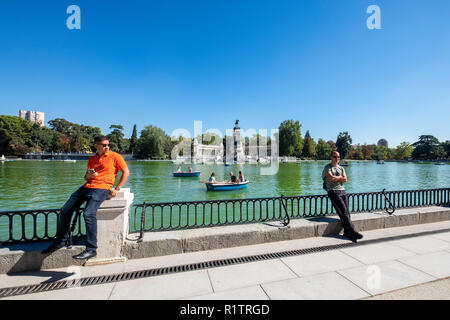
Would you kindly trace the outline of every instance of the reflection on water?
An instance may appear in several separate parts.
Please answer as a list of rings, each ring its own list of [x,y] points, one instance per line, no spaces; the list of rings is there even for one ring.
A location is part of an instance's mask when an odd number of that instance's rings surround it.
[[[145,162],[129,161],[130,177],[125,186],[131,189],[135,196],[135,203],[145,202],[168,202],[179,201],[269,197],[283,195],[288,196],[304,194],[323,194],[321,175],[323,168],[328,161],[313,161],[298,163],[280,163],[278,173],[272,176],[260,175],[261,164],[235,164],[228,167],[216,164],[193,165],[193,169],[201,171],[200,178],[177,178],[172,176],[172,172],[176,170],[177,165],[167,162]],[[0,163],[0,211],[30,209],[59,208],[78,187],[84,183],[83,177],[86,169],[86,161],[78,161],[74,164],[60,161],[15,161]],[[375,162],[364,162],[352,162],[345,169],[349,178],[346,188],[349,192],[381,191],[384,187],[388,190],[421,189],[447,187],[450,180],[450,165],[437,166],[431,163],[411,163],[387,162],[382,165]],[[246,178],[251,181],[247,189],[215,192],[207,192],[205,185],[198,180],[208,180],[211,172],[215,172],[217,180],[228,180],[230,171],[237,175],[240,169]],[[183,170],[187,170],[187,165],[183,165]]]

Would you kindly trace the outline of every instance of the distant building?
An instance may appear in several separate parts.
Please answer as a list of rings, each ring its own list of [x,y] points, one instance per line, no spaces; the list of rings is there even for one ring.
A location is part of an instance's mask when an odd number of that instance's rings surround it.
[[[42,128],[45,124],[44,117],[44,112],[34,111],[29,111],[19,110],[19,114],[20,118],[27,120],[32,124],[36,123],[40,125]]]
[[[378,139],[377,146],[383,146],[388,147],[388,141],[385,139],[380,139],[379,141]]]

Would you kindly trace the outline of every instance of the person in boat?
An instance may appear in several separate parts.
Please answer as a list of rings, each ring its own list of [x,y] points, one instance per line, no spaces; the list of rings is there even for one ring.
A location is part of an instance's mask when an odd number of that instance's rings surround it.
[[[181,172],[181,166],[179,166],[176,172]]]
[[[239,171],[239,182],[244,182],[245,180],[244,175],[243,177],[242,171]]]
[[[237,177],[232,173],[234,172],[231,172],[229,173],[230,177],[230,182],[232,183],[236,183],[238,182]]]
[[[217,183],[215,176],[215,174],[216,173],[212,172],[208,182],[211,183]]]
[[[191,166],[189,166],[188,171],[189,172],[193,172],[193,170]]]
[[[129,170],[126,163],[121,155],[110,150],[110,144],[106,136],[97,136],[94,140],[94,145],[97,150],[96,154],[90,157],[87,164],[87,169],[84,178],[86,183],[73,193],[62,208],[57,228],[56,238],[49,247],[43,250],[41,254],[49,254],[61,248],[65,245],[70,227],[70,223],[74,212],[79,209],[84,202],[86,202],[84,211],[83,212],[86,225],[86,231],[87,241],[85,251],[72,257],[75,259],[88,259],[97,256],[97,211],[100,206],[109,196],[115,197],[121,188],[125,183],[129,175]],[[115,188],[113,188],[118,171],[121,171],[121,176],[119,181]]]
[[[324,182],[324,189],[326,189],[329,197],[340,219],[344,229],[344,237],[345,237],[356,243],[358,239],[364,238],[361,234],[355,231],[354,226],[351,221],[347,195],[343,184],[348,181],[344,168],[338,164],[340,159],[340,154],[336,151],[331,151],[331,162],[324,167],[322,174],[322,178]]]

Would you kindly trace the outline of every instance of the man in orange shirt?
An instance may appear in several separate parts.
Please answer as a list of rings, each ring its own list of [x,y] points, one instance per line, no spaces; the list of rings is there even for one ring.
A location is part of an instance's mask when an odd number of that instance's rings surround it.
[[[84,218],[86,225],[87,242],[85,251],[72,257],[76,259],[88,259],[96,256],[97,244],[97,220],[96,215],[98,209],[102,203],[108,196],[115,197],[120,189],[125,183],[129,175],[129,170],[123,158],[120,154],[110,151],[108,139],[104,136],[97,136],[94,141],[95,148],[97,149],[97,153],[89,158],[87,169],[85,176],[86,183],[75,192],[71,196],[62,208],[60,217],[58,223],[56,239],[48,248],[42,251],[43,254],[52,253],[65,245],[73,213],[86,201],[84,213]],[[122,172],[119,182],[115,188],[113,187],[118,171]]]

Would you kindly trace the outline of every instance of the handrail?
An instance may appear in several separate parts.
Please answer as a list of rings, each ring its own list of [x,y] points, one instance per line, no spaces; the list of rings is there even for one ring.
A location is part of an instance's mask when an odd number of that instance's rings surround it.
[[[290,223],[290,218],[289,216],[287,207],[285,202],[284,201],[284,197],[285,196],[281,195],[281,199],[280,200],[283,206],[285,214],[285,216],[282,221],[282,223],[285,227],[286,226]]]
[[[130,215],[129,233],[139,233],[138,241],[142,241],[145,231],[162,231],[254,223],[269,221],[281,220],[284,226],[289,224],[291,219],[317,217],[336,213],[326,193],[318,195],[308,195],[254,198],[219,200],[209,200],[151,203],[145,202],[134,205],[135,209]],[[381,192],[348,193],[349,209],[351,213],[378,211],[385,210],[389,214],[393,214],[396,208],[409,208],[436,205],[450,205],[450,188],[436,188],[431,189],[386,191],[384,188]],[[56,238],[56,227],[60,218],[61,209],[40,209],[36,210],[0,211],[0,244],[5,244],[38,241],[52,240]],[[71,237],[86,237],[81,227],[83,207],[73,220],[68,246],[72,243]],[[136,220],[140,213],[140,221]]]
[[[147,208],[145,222],[139,226],[135,223],[133,232],[152,231],[161,231],[187,229],[206,227],[280,220],[287,225],[292,218],[305,218],[335,214],[335,211],[327,195],[315,195],[286,196],[276,197],[235,199],[223,200],[205,200],[135,204],[136,209]],[[347,193],[349,201],[349,211],[354,213],[384,210],[390,215],[394,213],[396,208],[408,208],[432,205],[444,205],[450,203],[450,188],[438,188],[434,189],[404,190],[371,192]]]
[[[385,198],[385,199],[389,204],[389,206],[385,209],[388,214],[391,215],[395,212],[395,207],[387,196],[386,191],[386,189],[383,189],[382,192]],[[392,210],[389,210],[389,208],[390,206]]]

